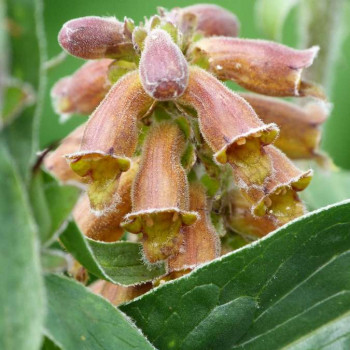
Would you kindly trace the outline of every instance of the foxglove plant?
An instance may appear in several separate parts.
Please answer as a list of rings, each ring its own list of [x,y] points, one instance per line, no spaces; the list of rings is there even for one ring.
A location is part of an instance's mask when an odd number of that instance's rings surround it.
[[[155,284],[179,276],[220,255],[220,237],[233,231],[250,236],[262,236],[306,212],[298,193],[310,184],[312,170],[299,170],[290,160],[311,159],[324,162],[325,156],[319,152],[320,126],[327,118],[327,111],[321,101],[325,99],[322,89],[315,84],[303,80],[302,71],[311,65],[319,49],[296,50],[273,42],[237,38],[240,24],[234,15],[219,7],[211,5],[196,5],[184,8],[164,9],[138,26],[128,17],[122,22],[114,18],[84,17],[66,22],[58,35],[59,44],[70,54],[89,61],[70,77],[63,78],[51,89],[55,111],[65,116],[76,113],[92,116],[63,141],[60,146],[45,159],[46,168],[64,183],[76,183],[85,190],[74,210],[74,218],[82,232],[90,238],[109,242],[118,240],[126,231],[129,239],[136,233],[143,244],[144,259],[150,263],[166,261],[167,275]],[[246,89],[259,94],[233,92],[220,81],[231,80]],[[313,97],[312,101],[304,105],[279,100],[278,97]],[[127,295],[139,295],[129,291]],[[63,161],[63,154],[69,165]]]

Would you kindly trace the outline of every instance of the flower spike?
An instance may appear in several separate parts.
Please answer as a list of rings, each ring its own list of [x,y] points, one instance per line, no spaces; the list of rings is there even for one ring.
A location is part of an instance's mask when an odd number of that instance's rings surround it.
[[[228,162],[233,166],[237,178],[247,186],[256,185],[262,185],[267,177],[271,175],[272,171],[272,167],[270,159],[266,154],[264,150],[264,146],[273,142],[276,138],[278,134],[278,127],[274,124],[264,124],[245,100],[225,87],[216,79],[211,75],[198,67],[191,67],[189,85],[185,93],[177,102],[194,107],[198,114],[200,129],[205,139],[213,151],[215,152],[214,157],[217,162],[224,164]]]
[[[174,99],[183,94],[188,84],[188,64],[179,47],[173,41],[170,35],[165,31],[161,29],[155,29],[150,32],[145,40],[144,49],[141,56],[140,65],[140,75],[142,84],[146,92],[155,99],[164,101]]]
[[[220,240],[215,230],[210,221],[209,210],[205,191],[202,185],[198,184],[190,184],[190,210],[192,210],[200,213],[200,217],[194,224],[183,229],[184,235],[184,242],[178,254],[169,258],[167,262],[168,272],[185,270],[189,268],[192,269],[201,264],[219,257],[220,253]]]
[[[194,63],[198,62],[222,80],[233,80],[240,85],[249,90],[266,95],[277,96],[305,96],[307,95],[325,99],[325,96],[318,86],[302,81],[301,76],[303,70],[311,65],[318,52],[319,48],[315,47],[305,50],[297,50],[277,43],[260,40],[258,40],[219,37],[205,38],[195,43],[191,49],[191,56]]]
[[[66,157],[72,169],[79,175],[88,179],[89,185],[88,191],[91,207],[97,214],[112,208],[116,205],[115,193],[118,186],[118,182],[121,172],[129,170],[130,162],[128,157],[132,156],[136,148],[138,137],[137,120],[145,115],[154,101],[144,92],[139,79],[138,72],[131,72],[118,81],[112,88],[104,100],[95,111],[88,121],[79,152],[67,155]]]
[[[104,98],[111,86],[108,80],[108,73],[109,67],[113,61],[109,59],[100,59],[102,60],[91,61],[86,63],[71,76],[65,77],[61,79],[56,83],[51,91],[51,95],[56,113],[66,117],[74,113],[86,115],[90,115]]]
[[[236,16],[232,13],[217,5],[203,4],[199,4],[181,8],[174,8],[168,13],[163,14],[173,22],[174,22],[185,34],[190,26],[188,22],[194,22],[195,26],[192,30],[198,31],[207,37],[212,36],[221,36],[236,37],[238,34],[240,25]]]
[[[132,184],[138,169],[138,161],[133,161],[131,168],[121,175],[117,192],[117,203],[115,208],[100,216],[96,216],[93,212],[90,211],[90,205],[88,196],[85,192],[76,205],[73,211],[73,217],[82,233],[89,238],[96,240],[108,242],[113,242],[118,240],[123,235],[124,231],[120,226],[120,224],[123,218],[131,209],[131,192]]]
[[[186,174],[181,165],[181,156],[184,150],[185,142],[183,133],[175,123],[165,122],[158,125],[153,126],[143,147],[142,158],[139,171],[135,180],[132,193],[133,211],[125,217],[125,222],[121,225],[128,231],[134,233],[143,233],[143,244],[145,256],[149,262],[153,263],[178,253],[183,240],[182,225],[192,225],[197,219],[197,213],[189,211],[188,184]]]
[[[277,147],[285,153],[290,159],[314,159],[322,161],[326,156],[319,151],[319,145],[321,137],[320,125],[325,122],[329,113],[329,108],[323,103],[310,103],[303,107],[291,103],[268,97],[245,93],[240,95],[250,104],[261,119],[266,123],[276,123],[280,129],[280,134],[274,144]]]
[[[110,17],[106,18],[94,16],[88,16],[75,19],[69,21],[64,24],[58,36],[58,40],[61,47],[71,55],[85,59],[112,58],[131,58],[135,55],[132,42],[124,34],[124,23],[120,22],[115,17]]]

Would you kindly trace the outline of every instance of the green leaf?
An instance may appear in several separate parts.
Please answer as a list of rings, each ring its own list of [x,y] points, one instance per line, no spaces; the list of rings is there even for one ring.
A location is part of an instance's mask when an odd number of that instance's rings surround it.
[[[293,349],[348,348],[350,343],[350,200],[309,214],[285,226],[264,238],[199,268],[188,275],[158,288],[135,301],[121,306],[121,310],[130,316],[154,345],[161,349],[279,349],[284,348]]]
[[[312,210],[318,209],[325,206],[339,202],[348,198],[350,198],[350,171],[341,170],[337,171],[323,171],[319,169],[315,170],[313,178],[310,185],[307,190],[302,193],[302,197],[309,209]]]
[[[82,285],[74,281],[67,278],[54,275],[47,275],[45,281],[47,290],[48,308],[48,312],[46,317],[45,334],[64,350],[69,350],[86,349],[97,350],[102,349],[145,350],[153,348],[147,340],[141,333],[119,310],[102,298],[94,294]]]
[[[41,253],[41,263],[43,271],[49,273],[49,272],[54,273],[62,272],[67,270],[68,269],[69,261],[69,257],[71,257],[60,250],[55,249],[51,249],[49,250],[43,250]]]
[[[127,285],[131,285],[152,280],[157,277],[165,273],[165,269],[163,265],[155,266],[148,266],[144,263],[141,252],[141,245],[137,243],[125,242],[120,242],[108,243],[92,240],[87,238],[80,232],[75,223],[71,222],[60,237],[61,241],[69,252],[89,271],[98,277],[116,284]]]
[[[77,188],[73,186],[67,186],[59,184],[51,175],[43,172],[38,172],[34,174],[31,182],[30,191],[30,197],[35,218],[38,225],[42,244],[48,246],[57,233],[61,230],[67,219],[70,215],[73,208],[77,201],[81,191]]]
[[[260,28],[267,38],[277,41],[281,41],[282,37],[284,23],[288,15],[291,10],[300,0],[258,0],[256,3],[256,20]]]
[[[34,350],[39,347],[41,340],[41,329],[44,316],[44,300],[43,285],[40,273],[39,252],[35,224],[31,216],[24,188],[16,169],[3,141],[0,138],[0,191],[1,195],[0,210],[1,233],[0,240],[0,273],[1,277],[0,300],[1,307],[0,312],[0,348],[8,350]]]
[[[22,83],[23,85],[31,87],[36,97],[34,105],[23,109],[22,114],[3,130],[11,154],[15,160],[18,169],[20,174],[25,180],[25,184],[29,184],[30,172],[30,167],[34,162],[35,153],[38,149],[38,128],[46,79],[46,74],[42,63],[46,60],[45,53],[45,40],[43,31],[42,14],[42,0],[13,0],[5,2],[7,6],[6,11],[8,21],[11,25],[7,42],[9,47],[7,52],[11,52],[9,59],[9,74],[11,78]]]

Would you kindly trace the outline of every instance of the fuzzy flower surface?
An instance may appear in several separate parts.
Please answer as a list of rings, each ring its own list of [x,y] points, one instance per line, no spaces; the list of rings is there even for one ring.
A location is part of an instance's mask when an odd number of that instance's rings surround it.
[[[297,50],[274,42],[237,38],[240,26],[236,16],[218,6],[204,4],[169,10],[159,9],[159,13],[137,26],[128,17],[122,22],[115,18],[89,17],[74,19],[64,24],[58,36],[59,43],[69,54],[89,61],[71,76],[61,79],[52,90],[55,111],[65,115],[77,113],[91,116],[74,134],[76,139],[67,137],[47,161],[47,168],[63,181],[80,181],[85,190],[74,211],[74,217],[82,231],[89,237],[109,242],[119,239],[125,232],[143,243],[144,258],[151,263],[166,261],[169,276],[180,275],[220,255],[220,238],[235,232],[252,237],[259,237],[305,213],[305,207],[298,195],[311,182],[312,170],[299,170],[291,160],[309,159],[319,161],[325,157],[319,150],[320,126],[326,118],[325,97],[320,87],[303,79],[303,71],[313,63],[318,51],[317,46],[304,50]],[[222,83],[230,79],[250,92],[236,93]],[[279,99],[283,97],[296,97],[309,103],[297,104]],[[69,166],[61,161],[63,153]]]

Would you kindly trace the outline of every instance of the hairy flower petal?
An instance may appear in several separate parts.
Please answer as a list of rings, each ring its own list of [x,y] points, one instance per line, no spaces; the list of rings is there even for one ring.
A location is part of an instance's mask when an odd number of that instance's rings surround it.
[[[179,47],[174,43],[172,38],[166,31],[159,29],[155,29],[150,32],[145,40],[144,49],[141,56],[140,65],[140,75],[142,84],[147,93],[154,98],[158,100],[172,100],[183,94],[188,84],[188,64]]]
[[[88,196],[85,192],[76,205],[73,211],[73,217],[82,233],[88,237],[99,241],[112,242],[116,241],[123,235],[124,231],[120,226],[124,216],[131,211],[131,192],[132,184],[138,169],[138,162],[134,160],[130,169],[121,175],[117,192],[117,198],[118,196],[116,207],[100,216],[96,216],[93,212],[90,211],[90,204]]]
[[[51,91],[51,95],[56,113],[63,115],[77,114],[90,115],[104,98],[111,86],[108,80],[108,70],[113,60],[107,59],[100,59],[102,60],[91,61],[86,63],[71,76],[65,77],[61,79],[56,83]]]
[[[130,301],[139,296],[149,291],[152,287],[152,283],[150,282],[138,285],[130,286],[126,286],[116,285],[110,282],[102,280],[98,280],[89,286],[89,287],[93,293],[103,296],[106,299],[110,301],[113,305],[117,306],[123,303]]]
[[[194,224],[183,229],[184,237],[184,242],[178,254],[168,259],[167,264],[169,272],[182,270],[195,267],[208,261],[210,261],[216,258],[220,255],[220,240],[210,220],[208,204],[204,188],[199,184],[190,184],[190,210],[200,213],[200,217]]]
[[[154,126],[150,132],[143,148],[142,157],[139,171],[135,180],[132,194],[133,206],[133,212],[127,215],[123,226],[131,233],[143,233],[143,243],[145,256],[151,263],[162,260],[177,253],[183,241],[182,226],[193,224],[197,218],[197,214],[189,211],[188,184],[186,174],[181,165],[181,156],[184,150],[185,142],[183,133],[175,123],[169,123],[165,122]]]
[[[90,184],[88,191],[89,195],[91,208],[96,212],[102,212],[115,206],[116,200],[114,195],[118,186],[118,182],[121,172],[128,170],[130,163],[129,157],[133,155],[136,147],[138,138],[137,121],[140,118],[146,113],[154,101],[144,92],[139,79],[138,72],[132,72],[126,75],[113,86],[104,100],[95,111],[88,121],[85,131],[81,146],[80,151],[76,153],[67,155],[66,157],[72,169],[79,175],[87,178]]]
[[[274,96],[303,96],[308,95],[321,98],[325,98],[323,92],[316,86],[311,83],[303,82],[301,76],[303,70],[311,65],[318,52],[318,47],[313,47],[306,50],[297,50],[277,43],[260,40],[258,40],[219,37],[205,38],[195,43],[191,50],[192,59],[194,63],[199,62],[205,65],[208,70],[216,75],[220,80],[232,80],[249,90],[263,94]]]
[[[295,167],[293,163],[280,151],[272,145],[265,146],[265,151],[272,161],[274,172],[261,186],[254,186],[250,187],[242,186],[241,188],[247,199],[252,203],[253,207],[252,211],[254,215],[262,216],[268,213],[277,217],[286,222],[293,218],[297,217],[303,214],[305,210],[303,205],[296,196],[296,192],[304,190],[309,184],[312,178],[312,170],[302,171]]]
[[[65,23],[59,33],[58,40],[62,48],[72,55],[78,57],[86,59],[132,57],[134,54],[133,46],[130,40],[124,34],[124,23],[120,22],[115,17],[105,17],[89,16],[74,19]]]
[[[264,146],[273,142],[278,134],[278,127],[274,124],[265,124],[261,121],[248,103],[242,98],[225,87],[213,76],[201,69],[195,67],[191,67],[189,85],[185,93],[177,102],[194,107],[198,114],[200,130],[208,144],[215,153],[214,157],[216,161],[223,164],[229,162],[233,167],[237,177],[246,184],[246,186],[263,184],[266,178],[271,175],[272,167],[270,159],[266,154],[264,150]]]
[[[46,155],[43,162],[45,167],[47,171],[53,175],[59,181],[64,184],[71,184],[81,186],[85,179],[82,178],[73,171],[67,163],[64,157],[67,153],[71,153],[79,150],[86,124],[82,124],[70,133],[66,138],[61,141],[59,146],[53,151]]]
[[[194,30],[200,31],[205,36],[221,36],[236,37],[238,34],[240,25],[238,19],[234,14],[219,6],[208,4],[198,4],[182,8],[174,8],[168,13],[166,13],[166,17],[173,21],[178,26],[182,32],[186,33],[189,26],[187,21],[195,21],[195,26]]]
[[[225,213],[225,219],[226,225],[236,232],[243,235],[250,236],[261,237],[273,231],[283,224],[282,222],[273,215],[266,214],[262,216],[258,217],[252,214],[251,209],[251,203],[242,195],[241,191],[236,188],[228,192],[225,197],[226,208]],[[288,216],[284,219],[294,219]],[[304,210],[300,213],[303,214]]]
[[[266,123],[276,123],[280,129],[280,134],[274,145],[283,151],[290,159],[322,159],[326,156],[320,153],[319,148],[321,133],[320,125],[326,120],[330,109],[323,103],[310,103],[303,107],[298,106],[294,104],[272,98],[251,94],[241,94],[241,96],[247,100],[261,119]]]

